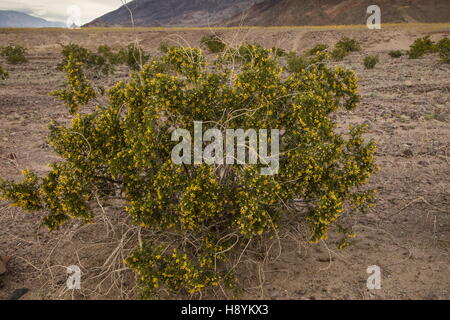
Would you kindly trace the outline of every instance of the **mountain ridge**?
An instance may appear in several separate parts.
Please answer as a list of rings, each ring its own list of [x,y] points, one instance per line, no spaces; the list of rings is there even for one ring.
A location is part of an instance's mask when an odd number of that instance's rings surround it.
[[[50,21],[27,14],[19,11],[9,10],[0,10],[0,27],[5,27],[28,28],[34,28],[57,27],[63,27],[66,25],[61,22],[54,22]]]
[[[132,26],[129,9],[133,12],[134,21],[136,26],[160,27],[194,27],[217,26],[283,26],[365,24],[368,16],[366,12],[368,7],[373,4],[373,0],[134,0],[127,5],[100,17],[84,26],[90,27],[101,26]],[[450,0],[378,0],[377,4],[382,8],[382,23],[421,22],[450,22]]]

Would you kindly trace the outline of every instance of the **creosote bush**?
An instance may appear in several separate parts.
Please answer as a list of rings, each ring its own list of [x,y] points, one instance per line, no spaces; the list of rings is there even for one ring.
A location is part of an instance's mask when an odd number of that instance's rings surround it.
[[[148,62],[150,58],[139,45],[135,44],[131,44],[125,49],[121,49],[119,55],[120,53],[120,60],[124,62],[130,69],[136,71],[140,69],[144,65]]]
[[[366,56],[364,59],[364,65],[366,69],[373,69],[375,66],[379,61],[379,57],[377,56]]]
[[[434,42],[430,39],[430,35],[425,37],[416,39],[412,45],[411,44],[410,49],[408,52],[409,58],[412,59],[416,59],[421,57],[424,55],[429,53],[433,53],[435,50]]]
[[[25,55],[26,55],[26,50],[24,47],[17,45],[18,46],[8,45],[10,46],[3,47],[0,51],[0,55],[5,58],[6,58],[7,63],[15,65],[20,64],[22,64],[28,62],[28,60]]]
[[[163,43],[160,43],[159,47],[159,51],[165,54],[170,50],[168,49],[172,49],[180,46],[175,45],[172,45],[165,42],[161,42]]]
[[[361,50],[360,44],[354,39],[352,39],[347,37],[343,37],[341,40],[336,43],[335,47],[337,48],[341,48],[348,52],[356,52]]]
[[[403,55],[402,51],[398,50],[394,50],[389,52],[389,56],[393,58],[399,58]]]
[[[220,35],[210,35],[208,36],[204,36],[201,40],[201,44],[202,46],[206,46],[211,53],[219,53],[224,51],[226,47],[226,45],[221,38]]]
[[[337,42],[334,48],[331,52],[331,58],[337,61],[341,61],[352,52],[356,52],[361,50],[360,44],[354,39],[351,39],[347,37],[343,37],[340,41]]]
[[[330,55],[327,50],[317,50],[313,55],[312,51],[302,55],[298,55],[294,52],[290,52],[287,56],[286,60],[287,62],[287,70],[292,73],[301,72],[308,67],[317,64],[322,64],[325,60],[329,59]]]
[[[122,58],[119,52],[115,53],[109,46],[105,45],[98,46],[97,53],[95,53],[89,50],[76,44],[72,43],[68,45],[62,45],[62,52],[63,58],[61,62],[57,67],[58,70],[63,71],[70,58],[77,62],[81,63],[83,68],[87,70],[91,70],[97,73],[101,73],[105,75],[112,74],[115,72],[115,65],[124,63]]]
[[[69,57],[65,68],[71,88],[58,94],[66,99],[75,116],[70,127],[55,122],[50,126],[49,142],[61,159],[51,165],[51,170],[44,178],[25,170],[23,182],[0,181],[1,198],[27,210],[45,212],[44,224],[52,231],[73,218],[90,223],[95,219],[92,202],[94,193],[103,202],[112,196],[123,200],[123,209],[135,224],[159,236],[150,240],[128,257],[125,263],[136,272],[143,298],[156,298],[161,291],[179,294],[194,294],[233,282],[235,265],[250,239],[267,239],[275,235],[288,211],[295,215],[295,219],[309,221],[311,243],[326,239],[330,229],[335,227],[346,210],[362,209],[373,201],[373,191],[365,186],[377,168],[374,162],[376,142],[363,139],[364,126],[353,126],[347,132],[337,133],[337,124],[331,115],[341,109],[353,110],[359,103],[357,78],[353,72],[339,67],[331,69],[319,62],[292,73],[286,72],[274,52],[257,45],[248,44],[236,51],[230,50],[213,61],[207,61],[199,48],[169,48],[166,54],[149,62],[126,82],[119,82],[109,90],[109,103],[92,112],[78,113],[80,107],[93,95],[85,81],[80,63]],[[195,120],[203,120],[204,129],[279,129],[282,133],[280,139],[280,170],[275,176],[260,175],[262,165],[224,164],[175,165],[171,159],[171,151],[178,142],[171,141],[171,133],[177,128],[184,128],[192,132]],[[348,244],[345,236],[340,245]]]
[[[331,58],[336,61],[342,61],[345,57],[349,55],[349,52],[342,48],[336,47],[331,52]]]
[[[271,49],[275,56],[280,57],[284,57],[288,55],[288,54],[285,49],[277,47],[274,47]]]
[[[66,73],[67,85],[65,89],[57,90],[50,92],[50,95],[57,97],[62,101],[64,101],[69,109],[70,113],[76,113],[80,107],[88,104],[90,100],[96,97],[96,94],[94,89],[85,75],[82,62],[70,55],[63,69]]]
[[[71,58],[80,63],[85,70],[91,70],[97,73],[103,73],[104,75],[113,74],[115,71],[115,66],[125,64],[132,70],[137,70],[149,60],[149,56],[145,54],[143,50],[135,44],[131,44],[128,46],[117,51],[113,50],[109,45],[100,45],[97,50],[97,52],[93,52],[88,49],[72,43],[63,47],[62,51],[63,57],[62,62],[57,66],[58,70],[63,71],[68,62],[69,58]]]
[[[435,45],[436,50],[438,53],[440,57],[442,62],[446,63],[450,63],[450,39],[449,39],[446,37],[442,39]]]
[[[308,56],[316,55],[317,54],[328,50],[329,48],[329,46],[325,44],[318,44],[312,48],[305,51],[305,55]]]
[[[1,80],[5,80],[9,77],[9,73],[5,70],[4,70],[2,66],[0,64],[0,78]]]

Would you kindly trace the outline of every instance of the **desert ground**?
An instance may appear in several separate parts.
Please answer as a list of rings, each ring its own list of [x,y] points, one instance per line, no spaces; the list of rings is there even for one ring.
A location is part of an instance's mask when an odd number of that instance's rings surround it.
[[[267,47],[277,46],[289,50],[300,52],[320,43],[332,45],[344,36],[357,39],[363,48],[361,52],[353,53],[340,62],[331,62],[356,71],[359,79],[361,99],[359,108],[351,112],[340,112],[337,116],[340,126],[365,122],[369,127],[367,137],[376,139],[378,147],[377,162],[382,170],[371,180],[371,186],[378,189],[378,203],[365,214],[345,216],[343,221],[359,235],[346,250],[337,250],[333,244],[334,234],[329,241],[308,245],[306,226],[301,222],[291,221],[283,226],[269,251],[274,252],[262,261],[250,255],[241,261],[239,299],[450,299],[450,89],[450,65],[440,63],[437,55],[427,55],[414,61],[405,56],[395,59],[388,55],[389,50],[407,50],[416,38],[428,35],[435,40],[450,35],[450,24],[435,25],[394,25],[373,31],[362,27],[255,28],[223,30],[197,29],[193,30],[135,29],[36,30],[0,29],[0,45],[19,44],[28,48],[29,63],[13,67],[0,60],[10,74],[10,78],[0,83],[0,174],[2,178],[20,179],[20,171],[29,167],[42,175],[49,170],[48,164],[58,159],[46,143],[47,128],[52,119],[69,123],[71,118],[62,102],[47,94],[62,85],[65,75],[55,69],[61,58],[60,45],[74,42],[94,50],[100,43],[122,48],[137,38],[145,50],[156,56],[161,42],[198,46],[203,35],[218,31],[230,44],[240,41],[257,42]],[[6,274],[0,277],[0,299],[8,298],[14,290],[22,288],[30,289],[21,299],[129,299],[135,297],[134,276],[130,270],[123,269],[121,261],[133,246],[137,232],[112,205],[103,208],[103,220],[87,226],[75,220],[56,232],[50,233],[40,223],[43,214],[30,214],[0,201],[0,255],[10,257]],[[66,290],[67,270],[68,265],[79,265],[83,270],[82,291]],[[379,265],[382,273],[382,286],[380,290],[369,290],[366,285],[368,266]],[[363,59],[366,54],[378,54],[381,62],[372,70],[364,70]],[[95,80],[107,87],[119,79],[126,79],[128,71],[121,68],[114,77]],[[226,295],[194,298],[234,298]]]

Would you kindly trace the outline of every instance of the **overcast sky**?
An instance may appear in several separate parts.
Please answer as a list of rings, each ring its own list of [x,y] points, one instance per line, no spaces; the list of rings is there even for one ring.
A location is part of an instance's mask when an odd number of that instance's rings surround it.
[[[83,24],[89,22],[98,17],[106,13],[116,9],[122,5],[122,0],[0,0],[0,10],[14,10],[24,12],[29,14],[35,16],[49,20],[54,21],[66,22],[69,17],[67,11],[70,6],[75,5],[81,9],[81,21]],[[130,0],[125,1],[130,3]]]

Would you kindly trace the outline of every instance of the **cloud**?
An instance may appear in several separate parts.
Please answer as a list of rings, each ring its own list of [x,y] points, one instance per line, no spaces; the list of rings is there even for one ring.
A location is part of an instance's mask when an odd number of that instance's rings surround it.
[[[81,11],[81,21],[83,24],[89,22],[98,17],[106,13],[114,10],[118,8],[123,4],[121,0],[52,0],[1,0],[0,5],[0,10],[13,10],[22,12],[51,21],[65,22],[69,17],[67,10],[70,6],[75,5],[79,7]]]

